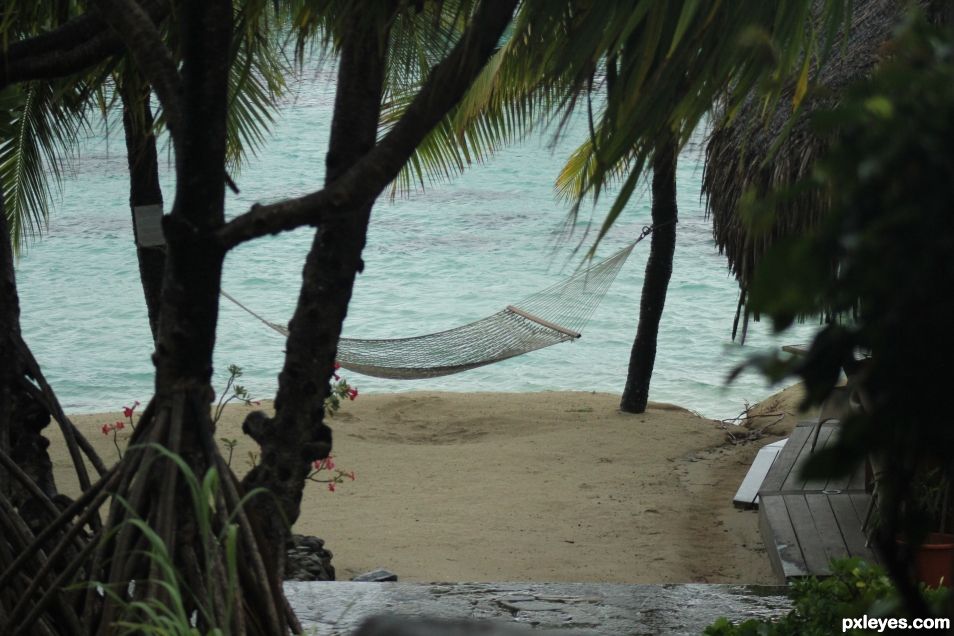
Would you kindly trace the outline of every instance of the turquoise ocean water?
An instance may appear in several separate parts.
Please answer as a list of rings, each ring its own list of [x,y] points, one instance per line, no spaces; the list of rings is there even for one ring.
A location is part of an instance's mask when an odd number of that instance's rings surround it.
[[[435,184],[404,198],[381,200],[375,207],[365,252],[366,270],[357,281],[344,335],[362,338],[402,337],[442,330],[483,317],[572,273],[581,260],[571,252],[584,236],[591,209],[586,207],[569,242],[558,242],[569,206],[555,199],[552,184],[567,154],[587,133],[580,124],[557,143],[546,134],[509,148],[447,183]],[[128,203],[128,180],[121,126],[97,129],[83,148],[52,212],[49,228],[25,253],[17,265],[24,333],[68,412],[116,411],[124,404],[148,398],[153,384],[149,333],[133,241]],[[753,324],[745,347],[731,343],[731,326],[739,291],[714,246],[699,194],[703,166],[698,143],[682,155],[678,173],[680,219],[675,259],[651,389],[651,400],[676,403],[711,417],[729,417],[776,390],[751,371],[726,387],[726,374],[755,352],[809,339],[814,327],[804,325],[780,338],[771,336],[768,324]],[[347,378],[364,393],[418,390],[481,391],[579,390],[621,392],[635,329],[648,240],[636,249],[579,340],[457,375],[420,381],[389,381],[352,375]],[[331,72],[310,71],[283,109],[264,148],[237,176],[241,195],[228,194],[228,213],[235,216],[253,203],[309,192],[321,186],[334,86]],[[305,229],[245,245],[228,256],[223,287],[272,321],[285,322],[293,310],[312,231]],[[215,355],[219,387],[228,363],[244,367],[243,383],[255,397],[272,397],[283,357],[284,339],[223,299]],[[634,239],[649,220],[649,196],[645,193],[634,199],[597,252],[604,257]],[[166,165],[163,180],[168,210],[173,196],[171,172]],[[599,222],[612,198],[606,195],[591,214]]]

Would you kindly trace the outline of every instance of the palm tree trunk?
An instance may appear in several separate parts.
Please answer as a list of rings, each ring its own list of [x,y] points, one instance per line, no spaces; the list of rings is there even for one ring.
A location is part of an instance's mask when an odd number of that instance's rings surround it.
[[[656,353],[658,331],[671,275],[676,236],[677,207],[675,174],[677,162],[676,141],[670,137],[657,146],[653,159],[652,202],[652,221],[654,226],[641,297],[639,320],[637,332],[631,352],[627,379],[620,406],[623,412],[641,413],[646,410],[650,384]]]
[[[134,69],[124,73],[120,88],[123,105],[123,121],[130,178],[130,205],[132,215],[138,206],[162,205],[163,201],[158,172],[158,160],[154,130],[154,119],[150,104],[150,88]],[[165,246],[141,247],[137,236],[137,253],[141,281],[144,293],[153,340],[158,338],[158,321],[163,272],[165,265]]]

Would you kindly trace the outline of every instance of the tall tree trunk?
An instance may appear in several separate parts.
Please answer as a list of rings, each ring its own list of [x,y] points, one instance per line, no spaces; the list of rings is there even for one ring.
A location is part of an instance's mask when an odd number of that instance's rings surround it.
[[[162,206],[163,200],[159,180],[158,159],[154,129],[154,119],[150,104],[150,88],[136,70],[130,69],[124,74],[120,84],[120,90],[123,106],[123,119],[130,183],[129,201],[135,228],[135,207],[155,205]],[[136,248],[141,280],[153,339],[158,339],[158,326],[160,298],[165,260],[165,246],[142,247],[136,235]]]
[[[176,195],[171,213],[162,220],[167,247],[157,328],[155,396],[143,414],[131,440],[138,448],[127,452],[119,466],[119,482],[106,526],[111,538],[98,549],[91,575],[123,589],[130,579],[145,581],[135,595],[170,602],[157,564],[142,556],[144,538],[138,529],[124,521],[134,514],[145,520],[165,544],[170,559],[193,593],[212,605],[213,620],[239,634],[239,622],[250,620],[273,627],[263,631],[285,633],[285,614],[275,609],[273,577],[259,567],[259,576],[244,578],[236,611],[230,618],[223,615],[229,599],[222,548],[201,535],[195,515],[190,513],[194,504],[179,468],[156,450],[157,445],[179,455],[200,480],[210,468],[218,468],[223,491],[216,495],[215,521],[221,529],[226,522],[223,515],[235,510],[235,495],[229,492],[231,476],[216,449],[210,413],[212,365],[221,275],[225,253],[215,234],[224,221],[226,115],[233,12],[231,0],[208,0],[184,4],[178,14],[182,47],[181,86],[181,117],[176,132]],[[107,601],[99,612],[95,595],[86,592],[87,629],[107,634],[124,610],[117,602]],[[256,559],[257,546],[253,533],[243,526],[239,548],[240,569]],[[211,574],[203,568],[211,561],[219,574]],[[205,616],[198,627],[204,632]]]
[[[273,558],[283,569],[285,548],[291,525],[298,519],[304,486],[312,461],[326,457],[331,452],[331,429],[322,421],[341,330],[357,273],[363,268],[361,253],[364,248],[372,203],[356,207],[345,220],[326,223],[317,231],[303,270],[303,282],[296,309],[290,322],[285,358],[275,402],[276,416],[269,421],[260,413],[251,413],[242,428],[262,446],[262,461],[244,480],[245,489],[265,487],[275,498],[260,498],[251,504],[264,527]],[[374,17],[356,18],[341,46],[335,107],[326,162],[326,185],[334,182],[374,146],[377,137],[384,80],[386,28],[374,23]]]
[[[41,434],[51,421],[50,412],[29,392],[26,374],[25,345],[22,338],[19,320],[20,310],[15,276],[13,252],[8,221],[0,192],[0,362],[0,451],[12,458],[50,500],[59,498],[52,473],[52,465],[47,449],[50,442]],[[50,519],[48,512],[34,497],[0,467],[0,494],[7,497],[18,510],[22,518],[35,532]]]
[[[631,352],[627,379],[620,406],[623,412],[641,413],[646,410],[652,373],[656,354],[658,329],[663,311],[669,282],[671,276],[676,236],[677,206],[676,197],[676,177],[677,153],[675,140],[670,137],[656,147],[653,160],[652,197],[652,213],[653,230],[641,297],[638,328]]]
[[[10,434],[13,415],[13,387],[16,376],[16,357],[14,343],[19,334],[19,303],[16,285],[13,253],[8,221],[3,202],[3,194],[0,190],[0,362],[0,419],[0,451],[9,454],[11,446]],[[10,479],[0,471],[0,494],[9,494]]]

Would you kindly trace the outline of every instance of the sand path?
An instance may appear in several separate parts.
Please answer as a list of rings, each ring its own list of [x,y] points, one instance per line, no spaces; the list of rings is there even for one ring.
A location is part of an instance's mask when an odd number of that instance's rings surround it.
[[[322,484],[308,484],[296,532],[321,536],[333,552],[340,579],[383,566],[407,581],[484,581],[731,582],[770,583],[774,581],[758,532],[757,513],[733,509],[731,498],[759,447],[777,436],[739,446],[727,444],[725,431],[715,423],[672,405],[654,404],[645,415],[620,414],[617,395],[576,392],[462,394],[431,392],[362,396],[333,418],[336,463],[357,476],[330,493]],[[257,447],[241,435],[240,425],[248,407],[229,408],[216,437],[239,439],[231,464],[240,474],[248,469],[248,453]],[[88,434],[106,459],[116,457],[111,441],[98,432],[104,422],[117,420],[117,414],[75,416],[75,424]],[[75,495],[63,446],[54,438],[54,462],[60,489]],[[763,403],[763,411],[791,410],[796,392]],[[790,426],[791,417],[771,430]]]

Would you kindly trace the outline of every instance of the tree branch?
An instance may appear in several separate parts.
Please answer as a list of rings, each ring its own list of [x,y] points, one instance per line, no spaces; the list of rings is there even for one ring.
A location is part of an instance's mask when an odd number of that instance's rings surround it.
[[[86,43],[105,32],[106,26],[98,12],[94,9],[87,13],[71,20],[54,30],[39,34],[33,37],[11,43],[4,56],[7,62],[22,60],[26,58],[43,56],[55,51],[64,52]]]
[[[0,89],[12,83],[41,79],[50,79],[70,75],[81,71],[123,51],[124,47],[122,40],[108,28],[98,11],[93,11],[73,19],[55,30],[12,43],[0,56]],[[168,15],[170,8],[169,0],[143,0],[143,7],[153,22],[159,23]]]
[[[316,225],[329,220],[343,218],[358,205],[373,201],[398,174],[417,146],[429,132],[463,96],[492,53],[513,14],[517,0],[484,0],[461,39],[450,54],[433,70],[415,99],[402,117],[379,143],[340,178],[324,189],[301,197],[267,205],[258,205],[224,225],[218,233],[224,248],[229,249],[243,242],[269,234],[275,234],[305,225]]]
[[[151,85],[164,109],[167,125],[174,140],[181,134],[181,92],[182,84],[172,52],[166,46],[153,19],[136,0],[94,0],[94,5],[99,8],[105,20],[125,45],[143,75]]]

